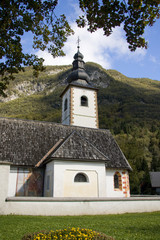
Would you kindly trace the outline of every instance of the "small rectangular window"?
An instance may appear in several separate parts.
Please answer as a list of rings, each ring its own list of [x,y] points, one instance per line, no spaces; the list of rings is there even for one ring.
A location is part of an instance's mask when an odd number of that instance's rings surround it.
[[[114,175],[114,190],[121,190],[122,192],[122,178],[120,173],[118,172],[117,171]]]
[[[47,178],[47,185],[46,183],[47,187],[47,190],[51,189],[50,188],[50,175],[48,175]]]
[[[82,96],[81,99],[81,106],[88,106],[88,98],[86,96]]]
[[[66,111],[68,107],[68,99],[65,99],[64,106],[64,111]]]

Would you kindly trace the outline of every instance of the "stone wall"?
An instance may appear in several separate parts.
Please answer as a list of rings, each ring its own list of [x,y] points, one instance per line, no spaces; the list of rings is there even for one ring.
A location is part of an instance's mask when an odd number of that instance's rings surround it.
[[[54,198],[31,198],[17,197],[15,198],[7,198],[3,210],[0,206],[0,214],[7,214],[30,215],[47,215],[53,216],[76,215],[93,215],[112,214],[116,214],[142,212],[147,212],[160,211],[160,197],[141,198],[135,197],[137,198],[118,198],[120,199],[112,198]]]

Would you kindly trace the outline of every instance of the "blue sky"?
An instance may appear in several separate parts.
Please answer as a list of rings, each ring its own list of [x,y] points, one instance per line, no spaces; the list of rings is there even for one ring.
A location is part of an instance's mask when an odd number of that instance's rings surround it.
[[[128,77],[143,78],[141,77],[150,78],[156,80],[160,80],[160,45],[159,47],[160,39],[160,20],[158,20],[154,26],[146,28],[145,37],[148,42],[148,49],[139,49],[134,52],[130,52],[128,48],[127,43],[125,39],[125,34],[122,28],[123,27],[115,28],[111,36],[107,37],[103,36],[103,31],[99,30],[92,34],[88,32],[86,28],[78,28],[75,23],[75,20],[78,15],[80,15],[80,10],[78,6],[78,0],[60,0],[56,9],[56,15],[62,14],[66,14],[68,20],[75,33],[73,36],[69,37],[64,47],[66,55],[65,57],[59,57],[54,59],[52,56],[45,51],[36,51],[36,53],[39,57],[43,57],[45,60],[44,65],[67,65],[72,63],[74,54],[77,50],[77,39],[79,35],[80,41],[80,50],[84,57],[84,61],[87,62],[88,61],[98,63],[106,69],[114,69],[120,72]],[[26,34],[23,38],[23,46],[24,50],[30,50],[31,40],[30,35]]]

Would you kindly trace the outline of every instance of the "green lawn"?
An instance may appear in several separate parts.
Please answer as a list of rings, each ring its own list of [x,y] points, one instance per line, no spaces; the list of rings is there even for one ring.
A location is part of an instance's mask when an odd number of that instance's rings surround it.
[[[51,230],[62,229],[67,227],[71,227],[90,228],[90,229],[105,233],[110,236],[114,236],[116,240],[156,240],[160,239],[160,212],[154,212],[152,213],[126,214],[118,215],[82,216],[72,216],[58,217],[54,216],[49,217],[39,216],[15,216],[17,215],[0,216],[0,240],[20,240],[24,234],[31,232],[36,232],[42,230]]]

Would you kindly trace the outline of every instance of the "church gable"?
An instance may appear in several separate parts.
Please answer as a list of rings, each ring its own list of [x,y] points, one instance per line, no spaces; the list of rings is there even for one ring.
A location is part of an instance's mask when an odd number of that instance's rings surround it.
[[[109,159],[94,146],[88,141],[78,133],[75,131],[73,131],[56,150],[55,148],[51,155],[51,158],[55,158],[68,159],[83,160],[100,161],[108,161]]]

